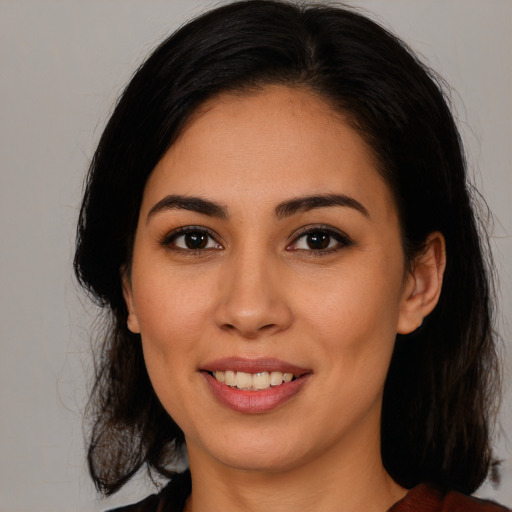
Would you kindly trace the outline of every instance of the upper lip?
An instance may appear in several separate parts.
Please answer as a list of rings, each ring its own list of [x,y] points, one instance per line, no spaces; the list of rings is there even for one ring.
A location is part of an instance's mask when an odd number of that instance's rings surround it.
[[[284,373],[292,373],[296,378],[307,373],[311,373],[311,370],[274,358],[252,358],[230,357],[226,357],[209,362],[202,367],[201,370],[210,372],[219,371],[230,371],[252,373],[256,373],[278,371]]]

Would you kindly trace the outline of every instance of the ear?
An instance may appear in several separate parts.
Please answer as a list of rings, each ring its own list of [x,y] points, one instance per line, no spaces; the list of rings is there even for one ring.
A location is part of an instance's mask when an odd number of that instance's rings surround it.
[[[400,334],[409,334],[418,328],[422,323],[424,318],[433,310],[437,303],[441,292],[444,271],[446,264],[446,252],[444,236],[439,232],[433,232],[427,237],[424,250],[414,259],[412,271],[406,276],[400,309],[397,331]]]
[[[121,272],[123,296],[127,307],[128,313],[127,326],[130,331],[135,334],[140,334],[140,329],[134,303],[131,282],[127,269],[123,269]]]

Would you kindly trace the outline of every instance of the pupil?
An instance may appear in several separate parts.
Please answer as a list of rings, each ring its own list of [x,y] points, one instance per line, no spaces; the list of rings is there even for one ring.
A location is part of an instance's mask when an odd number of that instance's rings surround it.
[[[320,250],[325,249],[328,247],[330,240],[330,235],[323,233],[319,232],[317,233],[313,233],[308,235],[307,240],[308,245],[311,249]]]
[[[207,235],[200,233],[196,232],[194,233],[190,233],[186,234],[185,239],[186,246],[190,249],[202,249],[206,247],[207,243]]]

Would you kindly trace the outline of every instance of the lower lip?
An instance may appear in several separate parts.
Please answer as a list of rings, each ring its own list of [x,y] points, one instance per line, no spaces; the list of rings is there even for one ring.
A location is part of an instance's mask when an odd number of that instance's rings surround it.
[[[255,414],[269,412],[276,409],[284,404],[297,395],[307,381],[310,374],[305,374],[293,381],[263,390],[254,391],[242,390],[231,387],[218,381],[207,372],[202,372],[211,391],[218,401],[229,408],[235,411],[250,414]]]

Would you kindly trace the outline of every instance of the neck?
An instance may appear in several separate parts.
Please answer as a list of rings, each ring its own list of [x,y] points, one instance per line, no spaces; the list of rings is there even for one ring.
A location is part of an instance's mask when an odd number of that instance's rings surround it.
[[[209,459],[193,443],[188,446],[191,475],[193,484],[192,493],[187,502],[185,512],[229,512],[233,511],[256,512],[278,511],[283,512],[302,512],[333,511],[354,512],[364,510],[368,512],[385,512],[407,492],[395,483],[383,467],[380,455],[380,439],[374,439],[357,450],[348,450],[337,446],[321,456],[309,461],[305,460],[288,470],[275,471],[260,471],[234,468]]]

